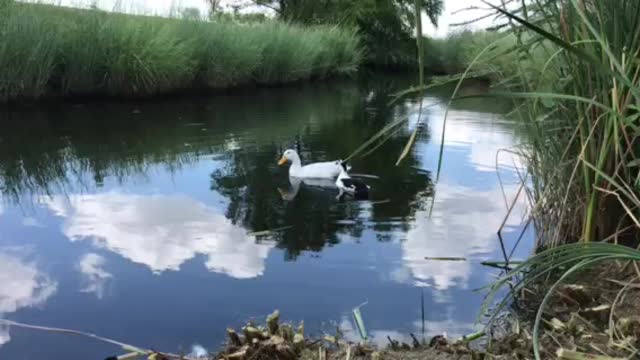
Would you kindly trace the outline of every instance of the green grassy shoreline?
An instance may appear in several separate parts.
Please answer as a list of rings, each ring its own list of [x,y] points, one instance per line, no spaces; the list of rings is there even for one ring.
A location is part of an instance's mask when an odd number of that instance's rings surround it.
[[[96,10],[84,10],[44,5],[7,3],[0,16],[0,35],[4,39],[0,45],[0,102],[31,99],[84,96],[142,97],[171,93],[203,91],[249,85],[273,85],[354,73],[360,64],[362,55],[355,31],[329,26],[303,27],[272,21],[244,24],[231,21],[212,22],[110,13]]]

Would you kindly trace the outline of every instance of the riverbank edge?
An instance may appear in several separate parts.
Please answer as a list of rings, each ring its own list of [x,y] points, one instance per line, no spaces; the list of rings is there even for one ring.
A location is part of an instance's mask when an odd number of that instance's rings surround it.
[[[247,324],[238,331],[228,328],[228,341],[219,351],[205,359],[214,360],[282,359],[327,360],[421,360],[534,359],[534,320],[542,299],[558,278],[550,278],[541,281],[518,296],[508,311],[483,331],[458,339],[448,339],[443,335],[437,335],[426,341],[420,341],[411,333],[412,343],[407,344],[388,337],[389,345],[384,349],[366,342],[355,342],[346,340],[339,331],[335,334],[312,338],[304,338],[304,323],[296,327],[290,324],[280,324],[278,310],[268,316],[264,325]],[[638,355],[629,353],[629,348],[640,348],[640,317],[637,311],[640,306],[640,286],[630,286],[639,275],[633,267],[628,264],[612,262],[604,264],[569,278],[558,288],[545,310],[542,326],[537,340],[542,359],[583,360],[587,359],[608,360],[628,359]]]
[[[30,98],[28,97],[9,100],[4,102],[0,101],[0,106],[5,106],[5,109],[17,109],[41,106],[58,105],[65,104],[72,105],[84,103],[146,103],[161,102],[167,100],[176,100],[192,98],[202,98],[220,96],[229,96],[247,94],[264,90],[274,90],[310,86],[317,84],[331,84],[335,82],[339,82],[355,80],[359,73],[345,75],[337,75],[321,78],[312,78],[304,79],[283,83],[263,84],[257,83],[246,83],[231,87],[223,88],[209,88],[202,86],[195,86],[190,88],[176,89],[170,91],[154,94],[132,96],[126,95],[98,94],[100,93],[69,95],[49,94],[36,98]]]

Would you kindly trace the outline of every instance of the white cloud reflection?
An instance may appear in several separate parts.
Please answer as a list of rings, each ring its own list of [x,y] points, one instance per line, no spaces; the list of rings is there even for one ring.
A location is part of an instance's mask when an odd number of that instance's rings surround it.
[[[71,241],[92,240],[96,246],[116,253],[136,263],[145,265],[156,273],[171,270],[178,270],[183,263],[199,254],[208,256],[205,266],[211,271],[223,273],[235,278],[252,278],[263,274],[265,261],[273,244],[255,243],[255,238],[247,235],[246,230],[233,224],[223,215],[201,203],[183,195],[142,195],[112,192],[99,194],[47,198],[43,200],[56,215],[66,218],[62,231]]]
[[[94,253],[87,253],[78,261],[77,268],[84,277],[85,286],[79,291],[83,292],[95,294],[98,299],[102,299],[104,297],[106,288],[113,275],[103,269],[105,262],[104,257]]]
[[[12,254],[0,251],[0,317],[4,317],[6,314],[13,313],[23,308],[40,306],[57,291],[57,282],[53,281],[46,275],[37,270],[34,264],[25,262],[18,257]],[[10,341],[9,327],[4,326],[0,326],[0,346]]]
[[[468,161],[474,170],[484,172],[496,172],[496,155],[499,150],[512,148],[515,142],[513,131],[508,124],[503,115],[487,112],[470,111],[450,109],[447,118],[444,141],[449,150],[458,148],[468,152]],[[442,104],[435,106],[431,106],[441,99],[426,97],[425,104],[430,105],[428,121],[432,142],[432,146],[439,147],[442,136],[443,124],[446,107]],[[508,153],[502,152],[499,158],[501,166],[511,167],[515,166],[522,167],[523,163],[520,159]],[[414,108],[413,120],[417,119],[417,109]],[[416,121],[410,123],[410,130]],[[433,159],[433,154],[429,153],[430,159]]]
[[[414,284],[421,286],[431,286],[438,290],[444,290],[454,287],[467,288],[472,266],[469,261],[445,261],[425,260],[425,257],[463,257],[471,260],[480,255],[493,252],[499,245],[496,233],[501,224],[506,212],[501,191],[497,189],[482,191],[468,187],[438,184],[433,214],[430,219],[427,211],[418,211],[415,215],[415,220],[407,235],[406,240],[402,242],[403,264],[410,270]],[[521,223],[522,215],[526,210],[526,204],[523,198],[516,206],[506,225],[517,225]],[[512,198],[517,190],[516,186],[507,186],[505,190]],[[441,299],[446,302],[446,296]]]
[[[416,212],[415,219],[402,245],[403,268],[394,270],[393,277],[397,282],[413,282],[415,286],[434,287],[434,301],[441,303],[451,302],[450,295],[443,291],[454,287],[467,288],[471,272],[471,263],[467,261],[428,261],[424,257],[463,257],[470,260],[499,249],[499,242],[496,234],[507,212],[504,197],[496,176],[494,183],[474,185],[468,185],[470,179],[483,173],[496,171],[496,155],[499,150],[512,147],[515,141],[513,132],[505,122],[503,115],[451,109],[448,115],[444,144],[446,148],[442,177],[435,190],[435,204],[430,218],[429,210]],[[513,165],[521,167],[522,163],[511,153],[500,153],[500,165],[509,167],[503,177],[507,182],[504,186],[507,201],[511,201],[518,191],[517,177],[513,171]],[[445,106],[430,107],[429,122],[431,138],[438,142],[441,138]],[[435,167],[439,144],[420,143],[417,148],[425,168]],[[466,155],[464,172],[448,173],[447,155],[460,151]],[[519,226],[528,208],[522,193],[506,226]],[[425,103],[430,104],[439,99],[426,98]],[[465,186],[458,183],[464,180]]]

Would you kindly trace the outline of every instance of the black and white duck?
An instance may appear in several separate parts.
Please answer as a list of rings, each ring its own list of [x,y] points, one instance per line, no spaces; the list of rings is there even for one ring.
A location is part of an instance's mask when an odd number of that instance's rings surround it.
[[[369,198],[369,192],[370,188],[367,184],[360,180],[351,178],[348,172],[349,168],[346,162],[340,162],[340,172],[337,179],[335,183],[339,190],[338,198],[342,197],[345,193],[350,195],[359,200],[364,200]]]

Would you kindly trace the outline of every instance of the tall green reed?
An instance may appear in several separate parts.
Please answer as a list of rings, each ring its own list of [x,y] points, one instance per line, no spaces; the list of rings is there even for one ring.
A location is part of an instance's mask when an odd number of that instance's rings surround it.
[[[38,97],[47,92],[50,79],[52,79],[57,63],[61,39],[57,31],[52,29],[51,20],[31,13],[24,13],[14,8],[12,3],[4,3],[0,20],[0,73],[0,100],[19,96]]]

